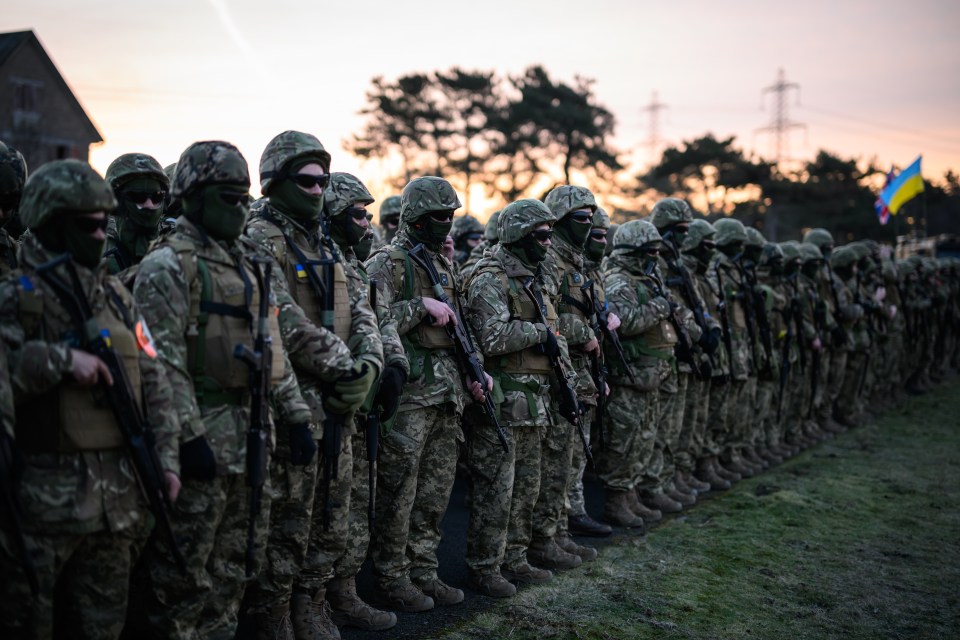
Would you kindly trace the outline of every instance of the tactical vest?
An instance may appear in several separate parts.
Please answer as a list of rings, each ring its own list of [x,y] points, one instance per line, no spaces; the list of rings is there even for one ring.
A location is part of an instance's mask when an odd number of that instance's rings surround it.
[[[259,307],[260,293],[252,273],[246,265],[241,266],[198,255],[193,242],[172,238],[162,242],[177,252],[190,292],[190,306],[186,335],[188,366],[193,382],[198,404],[202,406],[232,405],[245,406],[249,399],[249,370],[234,355],[236,346],[242,344],[253,350],[256,314]],[[282,341],[276,311],[275,307],[268,313],[268,325],[273,344],[271,366],[271,378],[274,385],[282,379],[284,366]]]
[[[395,289],[401,293],[400,300],[410,300],[419,297],[436,299],[438,297],[428,276],[422,269],[415,267],[406,250],[394,250],[389,252],[389,256],[394,262],[403,264],[402,282],[395,282]],[[415,347],[432,350],[453,348],[454,343],[444,327],[431,325],[426,319],[402,337],[405,347],[409,341]],[[456,301],[458,296],[452,271],[441,261],[435,259],[434,264],[440,279],[440,287],[451,301]]]
[[[672,324],[667,319],[661,319],[652,327],[640,334],[627,336],[621,334],[620,338],[627,361],[631,364],[640,367],[648,367],[655,363],[653,359],[665,360],[675,366],[675,358],[673,352],[673,346],[679,341],[676,332]],[[651,298],[647,289],[639,277],[629,275],[633,281],[639,306],[649,302]],[[620,367],[617,357],[606,359],[615,369]]]
[[[16,408],[16,436],[18,443],[26,451],[33,453],[67,453],[80,451],[117,449],[123,446],[122,435],[114,414],[98,386],[84,386],[71,382],[62,382],[55,389],[20,404]],[[101,334],[113,350],[120,356],[137,402],[143,410],[139,354],[135,326],[123,304],[123,298],[108,283],[104,283],[107,302],[94,318]],[[72,326],[62,335],[45,327],[50,320],[59,321],[63,312],[57,305],[44,309],[44,292],[37,291],[29,277],[20,276],[20,312],[21,323],[29,337],[41,330],[55,340],[69,340],[76,330]]]

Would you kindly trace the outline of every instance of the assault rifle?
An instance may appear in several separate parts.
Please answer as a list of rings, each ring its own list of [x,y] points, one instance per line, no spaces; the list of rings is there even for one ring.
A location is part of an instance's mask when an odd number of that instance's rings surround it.
[[[250,496],[246,548],[246,572],[248,577],[253,577],[255,566],[255,529],[261,506],[263,488],[268,472],[268,453],[267,440],[270,428],[269,401],[271,388],[272,340],[269,327],[270,281],[272,262],[269,258],[254,257],[250,259],[259,292],[259,303],[256,332],[253,349],[243,344],[237,344],[234,349],[234,357],[242,361],[249,369],[249,386],[251,395],[250,420],[246,437],[246,483],[250,490]]]
[[[727,375],[727,379],[732,379],[734,368],[734,356],[732,342],[731,325],[722,275],[720,269],[719,261],[714,264],[714,269],[718,285],[718,303],[717,307],[721,322],[722,334],[724,346],[728,356],[728,363],[729,371]]]
[[[584,449],[585,457],[590,466],[594,467],[593,457],[589,441],[583,424],[579,401],[575,391],[569,381],[567,371],[561,356],[559,354],[552,356],[548,356],[555,376],[558,381],[561,408],[566,408],[571,417],[564,416],[576,426]],[[546,317],[544,301],[541,294],[533,289],[533,278],[529,278],[524,285],[524,289],[536,308],[540,322],[546,326],[548,331],[552,331]]]
[[[448,322],[444,327],[447,333],[454,342],[456,354],[461,370],[465,372],[468,379],[479,384],[484,394],[482,405],[484,412],[496,431],[497,436],[505,452],[509,452],[509,447],[504,430],[497,417],[497,411],[490,393],[486,389],[486,374],[477,356],[477,352],[458,307],[447,295],[442,286],[440,277],[430,256],[426,254],[426,249],[423,244],[417,244],[408,252],[409,258],[426,273],[433,289],[436,299],[447,305],[454,314],[455,322]]]
[[[705,336],[711,329],[707,322],[707,313],[701,304],[687,269],[679,261],[680,257],[678,252],[671,242],[664,242],[663,246],[668,248],[672,254],[672,258],[663,257],[670,271],[676,274],[676,278],[668,278],[666,283],[668,287],[679,285],[682,298],[688,307],[693,313],[694,320]],[[707,353],[708,362],[701,364],[701,371],[705,380],[711,378],[714,365],[712,353]],[[706,363],[707,370],[703,369]],[[672,234],[672,230],[666,234]]]
[[[37,275],[52,288],[70,316],[85,351],[97,357],[107,366],[113,379],[112,386],[101,379],[98,386],[103,398],[109,406],[120,429],[126,452],[133,467],[140,488],[154,517],[159,536],[164,539],[181,571],[186,573],[186,563],[175,537],[168,511],[172,506],[163,469],[157,453],[153,431],[144,417],[121,358],[109,345],[107,336],[102,334],[84,291],[70,254],[64,254],[36,268]],[[69,285],[53,273],[62,264],[70,277]],[[122,314],[127,310],[120,307]]]
[[[751,262],[751,266],[741,266],[741,275],[747,286],[749,299],[746,306],[750,309],[748,320],[751,316],[759,336],[760,343],[764,353],[766,363],[763,373],[767,375],[771,372],[772,355],[773,351],[772,338],[772,333],[766,309],[766,297],[759,289],[755,272]],[[756,353],[754,349],[754,356],[756,360]]]
[[[374,400],[366,417],[366,443],[368,467],[368,487],[369,491],[368,502],[368,516],[369,530],[373,532],[375,523],[378,449],[381,424],[380,408],[376,406]],[[378,282],[375,278],[369,281],[369,302],[375,314],[377,313],[377,290]]]
[[[815,303],[811,298],[814,305],[814,322],[817,336],[821,341],[821,349],[813,349],[812,354],[811,381],[811,396],[808,414],[808,418],[812,419],[814,414],[816,395],[819,385],[821,374],[821,369],[822,347],[824,331],[826,327],[826,306],[824,302],[818,299]]]
[[[668,319],[677,334],[678,340],[675,350],[677,359],[689,365],[698,378],[704,379],[704,375],[697,360],[693,342],[683,321],[678,315],[679,306],[665,288],[662,281],[656,273],[656,264],[652,262],[649,268],[644,269],[646,275],[651,279],[654,284],[656,295],[668,301],[671,309]]]

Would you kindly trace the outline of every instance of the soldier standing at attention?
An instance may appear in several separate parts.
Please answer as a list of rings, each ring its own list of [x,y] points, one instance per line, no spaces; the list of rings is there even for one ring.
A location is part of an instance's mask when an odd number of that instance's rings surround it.
[[[181,154],[172,185],[173,195],[182,200],[183,212],[172,232],[155,245],[139,265],[133,293],[156,334],[160,361],[165,365],[181,424],[180,455],[183,487],[173,515],[175,532],[182,540],[187,572],[182,574],[168,550],[155,540],[146,550],[139,577],[149,635],[160,638],[233,638],[239,609],[247,583],[247,531],[251,512],[247,445],[251,419],[250,369],[233,354],[239,344],[252,349],[263,291],[256,283],[255,246],[240,237],[247,220],[250,183],[246,160],[233,145],[219,140],[194,143]],[[288,429],[291,438],[306,430],[312,414],[303,400],[281,342],[275,304],[271,298],[267,323],[273,346],[271,367],[272,405],[277,409],[276,422]],[[265,499],[255,522],[255,548],[263,548],[267,539],[269,504]]]
[[[139,263],[146,254],[150,244],[159,235],[159,226],[164,216],[169,180],[160,164],[151,156],[138,153],[123,154],[113,161],[108,168],[105,177],[116,195],[119,205],[111,217],[112,228],[108,230],[106,248],[103,259],[107,263],[110,273],[117,274]]]
[[[47,163],[31,176],[24,189],[20,215],[31,232],[21,247],[21,267],[0,282],[0,333],[9,352],[10,381],[16,403],[15,442],[4,442],[18,451],[23,465],[19,496],[23,512],[22,523],[40,587],[33,597],[18,557],[8,552],[17,547],[4,529],[0,568],[4,577],[0,602],[0,629],[4,638],[51,638],[55,621],[63,637],[118,639],[126,616],[128,592],[134,549],[141,547],[148,534],[149,513],[136,480],[115,413],[104,400],[103,386],[122,384],[101,359],[88,352],[92,338],[84,332],[81,300],[88,305],[98,334],[121,360],[123,372],[130,383],[131,399],[152,427],[169,497],[176,500],[180,485],[176,443],[180,424],[172,407],[172,393],[143,319],[128,290],[98,266],[105,241],[106,216],[117,206],[112,190],[90,166],[74,159]]]
[[[410,182],[402,192],[399,230],[391,243],[379,249],[366,263],[368,275],[382,284],[384,302],[390,305],[411,371],[392,430],[381,441],[377,499],[378,511],[371,546],[376,602],[399,611],[418,612],[463,601],[463,591],[446,585],[437,575],[440,526],[452,490],[459,446],[463,439],[460,421],[469,394],[480,402],[486,393],[479,383],[464,379],[455,359],[454,344],[444,325],[457,321],[453,309],[436,297],[438,288],[455,305],[459,306],[461,286],[451,263],[439,254],[450,230],[455,210],[462,205],[450,183],[439,177],[420,177]],[[409,254],[417,248],[419,259],[432,264],[440,280],[435,285],[426,271]],[[487,390],[492,389],[492,380],[487,380]]]
[[[17,267],[17,239],[11,236],[8,228],[12,226],[10,223],[17,214],[22,192],[27,176],[27,166],[21,153],[0,141],[0,276]]]

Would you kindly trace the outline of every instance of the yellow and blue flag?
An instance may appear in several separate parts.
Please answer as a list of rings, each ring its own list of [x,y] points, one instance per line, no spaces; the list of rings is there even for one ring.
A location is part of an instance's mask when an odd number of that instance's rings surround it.
[[[886,204],[891,214],[896,215],[902,205],[924,191],[924,185],[921,173],[921,164],[922,156],[918,156],[918,158],[895,178],[881,191],[880,200]]]

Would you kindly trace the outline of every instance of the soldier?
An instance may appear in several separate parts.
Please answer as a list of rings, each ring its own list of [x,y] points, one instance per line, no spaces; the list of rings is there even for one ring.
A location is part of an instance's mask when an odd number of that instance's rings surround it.
[[[468,214],[455,218],[450,235],[454,243],[454,261],[458,265],[462,266],[469,257],[473,249],[479,245],[483,238],[485,229],[483,225],[475,218]]]
[[[233,355],[238,344],[252,348],[263,289],[255,284],[257,266],[250,260],[257,248],[240,237],[247,219],[250,183],[246,160],[234,146],[217,140],[194,143],[182,153],[172,185],[173,196],[182,200],[183,212],[174,231],[153,246],[140,264],[134,287],[135,296],[158,339],[157,350],[171,384],[181,424],[180,454],[183,488],[174,513],[175,532],[184,543],[187,573],[180,572],[168,550],[154,541],[146,550],[139,577],[145,619],[150,635],[167,638],[232,638],[246,583],[249,542],[244,534],[255,515],[254,544],[261,549],[265,542],[269,511],[267,504],[254,514],[247,474],[260,473],[247,460],[247,432],[251,427],[251,376],[247,367]],[[276,422],[283,425],[291,440],[308,447],[311,411],[301,396],[281,341],[274,302],[271,298],[267,324],[274,348],[270,365],[272,406],[277,409]],[[257,570],[258,556],[250,569]]]
[[[271,139],[260,158],[261,191],[265,194],[246,230],[246,236],[274,259],[281,282],[276,287],[289,292],[295,304],[281,309],[280,324],[286,342],[299,333],[320,330],[348,347],[353,359],[348,370],[330,378],[325,363],[291,348],[291,359],[303,394],[312,410],[313,433],[289,431],[291,447],[302,437],[306,447],[314,438],[323,439],[323,467],[282,458],[274,464],[277,478],[298,480],[273,515],[267,569],[259,580],[251,603],[265,633],[270,631],[270,619],[281,617],[287,602],[296,638],[339,637],[326,597],[327,584],[335,577],[334,564],[347,547],[353,460],[354,415],[382,370],[382,349],[377,321],[366,299],[366,287],[359,273],[344,259],[331,234],[343,236],[349,231],[351,243],[361,238],[364,230],[344,208],[343,219],[355,227],[346,229],[323,218],[324,191],[329,180],[330,156],[314,135],[288,130]],[[376,627],[391,623],[391,616],[367,609]],[[308,325],[301,328],[297,310],[302,310]],[[365,209],[358,214],[366,225]]]
[[[596,408],[598,391],[590,372],[592,359],[600,357],[599,341],[590,323],[593,308],[589,293],[583,289],[587,279],[584,274],[584,248],[592,227],[593,214],[597,206],[593,194],[586,188],[562,184],[549,192],[543,202],[557,218],[554,237],[543,266],[547,286],[559,293],[557,309],[560,332],[567,342],[572,373],[576,376],[576,394],[584,409],[583,424],[590,425],[592,415],[586,412]],[[595,560],[596,550],[578,545],[564,532],[567,522],[567,489],[574,459],[573,447],[589,447],[589,432],[584,433],[585,442],[581,443],[574,426],[563,416],[559,406],[554,403],[552,420],[546,431],[542,453],[540,491],[534,513],[533,536],[527,556],[534,565],[550,569],[563,570],[577,567],[585,560]]]
[[[370,464],[376,461],[361,453],[376,450],[369,447],[379,439],[381,424],[390,425],[396,413],[403,387],[409,375],[409,368],[393,317],[383,298],[378,296],[375,310],[383,347],[384,367],[377,395],[368,398],[357,418],[358,427],[352,436],[353,468],[345,549],[335,563],[335,579],[328,583],[327,598],[332,607],[333,619],[337,624],[369,630],[386,630],[396,625],[396,614],[376,610],[359,598],[356,589],[356,577],[367,554],[370,537],[368,510],[371,487],[369,483]],[[366,291],[371,285],[369,277],[354,250],[365,235],[369,221],[364,214],[374,198],[360,180],[350,174],[334,172],[324,195],[324,217],[332,238],[343,255],[345,267],[351,271],[351,279],[358,277]],[[369,424],[372,413],[376,413],[374,424]]]
[[[148,533],[149,516],[116,415],[104,401],[102,388],[123,383],[100,358],[88,352],[91,340],[84,321],[87,304],[99,339],[103,337],[122,363],[120,373],[130,381],[127,410],[138,410],[152,425],[169,499],[176,499],[180,484],[176,443],[180,425],[171,404],[172,395],[147,327],[128,290],[98,267],[105,240],[107,216],[118,204],[110,188],[90,166],[74,159],[48,163],[33,174],[24,189],[20,215],[31,232],[21,247],[21,266],[0,283],[0,332],[9,351],[10,374],[16,399],[15,445],[23,464],[19,495],[23,511],[22,522],[39,584],[38,594],[32,598],[18,558],[8,554],[15,548],[10,532],[4,529],[0,566],[4,580],[0,617],[5,637],[51,638],[56,616],[59,636],[118,639],[126,616],[128,589],[135,549],[141,546]]]
[[[619,331],[627,362],[634,375],[632,380],[619,360],[609,359],[613,389],[608,401],[608,429],[604,449],[597,454],[597,471],[606,491],[604,519],[611,524],[628,527],[644,527],[644,521],[639,514],[639,492],[655,489],[643,475],[645,466],[653,454],[659,420],[660,384],[674,366],[673,348],[677,340],[675,330],[667,319],[672,311],[669,300],[656,294],[649,275],[656,269],[662,238],[653,224],[645,220],[632,220],[620,226],[614,238],[612,252],[604,264],[606,296],[610,308],[621,320]]]
[[[0,276],[4,275],[17,267],[17,237],[11,237],[10,230],[13,226],[12,222],[17,215],[22,193],[27,176],[27,166],[21,153],[0,141]]]
[[[393,195],[387,197],[380,206],[379,213],[379,224],[382,230],[383,243],[389,244],[395,235],[398,227],[401,208],[401,197],[397,195]]]
[[[468,534],[467,564],[471,572],[470,585],[482,594],[493,597],[509,597],[517,592],[507,579],[523,583],[543,583],[552,579],[551,571],[530,566],[526,556],[533,529],[532,517],[540,485],[541,435],[550,423],[548,392],[552,370],[548,355],[559,353],[561,343],[555,336],[557,318],[550,294],[544,295],[540,265],[550,247],[554,214],[539,200],[525,199],[510,204],[501,212],[501,242],[479,261],[468,284],[468,307],[470,322],[494,380],[494,393],[499,401],[499,420],[508,433],[509,451],[505,454],[490,423],[481,416],[474,421],[468,437],[467,460],[474,484]],[[535,306],[542,301],[548,325],[544,325]]]
[[[492,213],[484,228],[482,240],[470,251],[469,256],[460,267],[463,278],[469,278],[472,269],[477,262],[485,255],[486,251],[498,243],[498,220],[500,212],[499,210]]]
[[[464,383],[453,354],[454,344],[444,325],[457,321],[452,308],[436,298],[438,288],[458,307],[461,287],[450,263],[439,254],[460,202],[450,183],[438,177],[421,177],[410,182],[402,191],[399,229],[392,242],[378,250],[367,262],[368,275],[382,284],[382,297],[391,310],[410,365],[410,374],[392,430],[381,441],[377,498],[377,523],[372,536],[371,551],[377,603],[402,611],[422,612],[438,605],[455,605],[463,600],[463,592],[447,585],[437,577],[440,524],[447,506],[454,479],[459,443],[463,441],[460,420],[469,392],[478,402],[485,397],[483,388],[475,380]],[[433,265],[440,279],[436,284],[410,254],[418,246],[418,259]]]
[[[108,167],[105,178],[112,188],[119,203],[117,210],[111,217],[112,226],[107,235],[107,246],[103,258],[111,274],[117,274],[139,263],[147,252],[150,244],[159,235],[159,226],[164,216],[164,209],[170,182],[162,167],[152,156],[139,153],[129,153],[116,158]]]
[[[846,245],[833,251],[831,255],[831,265],[834,272],[843,284],[845,292],[849,295],[847,309],[843,313],[844,320],[848,323],[846,327],[850,338],[846,346],[847,356],[847,364],[842,381],[842,387],[836,403],[837,412],[834,416],[840,424],[849,427],[860,425],[863,408],[859,397],[864,370],[868,363],[871,338],[864,310],[861,304],[862,296],[858,275],[858,263],[862,255],[857,245]]]
[[[775,243],[766,242],[763,246],[756,268],[757,288],[762,292],[766,316],[769,324],[768,329],[771,336],[769,363],[770,372],[760,377],[757,383],[756,410],[758,417],[755,445],[763,458],[772,464],[778,464],[791,454],[790,449],[781,446],[783,437],[781,416],[783,409],[782,400],[791,365],[792,334],[791,319],[787,302],[788,294],[783,277],[784,251]]]

